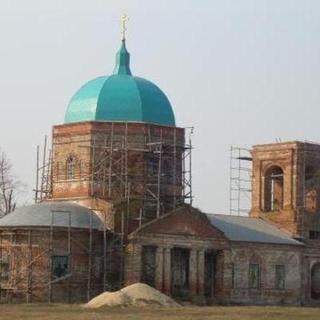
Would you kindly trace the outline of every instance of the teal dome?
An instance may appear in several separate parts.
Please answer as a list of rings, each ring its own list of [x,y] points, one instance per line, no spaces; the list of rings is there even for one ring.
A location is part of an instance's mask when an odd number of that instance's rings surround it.
[[[109,76],[102,76],[92,80],[83,85],[75,94],[72,98],[68,106],[65,117],[65,123],[69,123],[89,121],[120,121],[145,122],[162,125],[175,126],[175,120],[173,111],[170,103],[168,99],[161,89],[151,82],[143,78],[132,76],[130,69],[130,56],[125,46],[124,40],[118,54],[117,52],[116,65],[113,75]]]

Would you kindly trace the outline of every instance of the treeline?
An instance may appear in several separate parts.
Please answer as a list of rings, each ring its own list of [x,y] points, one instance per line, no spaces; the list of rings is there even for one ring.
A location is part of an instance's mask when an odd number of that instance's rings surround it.
[[[12,164],[4,152],[0,150],[0,218],[15,210],[17,203],[18,195],[23,191],[24,187],[22,183],[16,176],[13,169]]]

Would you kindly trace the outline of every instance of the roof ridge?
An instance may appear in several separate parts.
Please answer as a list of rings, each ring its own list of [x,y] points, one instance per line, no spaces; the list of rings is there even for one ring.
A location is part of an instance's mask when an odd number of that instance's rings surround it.
[[[220,214],[210,213],[205,213],[206,215],[221,216],[231,217],[240,218],[244,218],[253,219],[260,220],[262,219],[258,217],[242,216],[238,215],[224,214],[218,213]]]

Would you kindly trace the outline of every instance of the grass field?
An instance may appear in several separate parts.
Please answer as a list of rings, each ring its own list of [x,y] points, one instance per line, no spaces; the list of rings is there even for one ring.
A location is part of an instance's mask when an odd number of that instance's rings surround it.
[[[320,308],[272,307],[203,307],[160,308],[112,308],[96,310],[83,309],[80,305],[0,305],[0,320],[32,319],[33,320],[56,320],[60,319],[69,320],[148,320],[210,320],[249,320],[253,319],[294,320],[298,319],[309,320],[320,320]]]

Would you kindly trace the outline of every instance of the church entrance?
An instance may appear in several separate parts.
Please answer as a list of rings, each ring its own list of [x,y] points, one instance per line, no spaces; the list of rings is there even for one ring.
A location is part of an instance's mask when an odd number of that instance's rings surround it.
[[[317,263],[312,267],[311,272],[311,298],[315,300],[320,300],[320,263]]]
[[[207,251],[205,254],[205,262],[204,283],[204,289],[205,297],[209,299],[214,297],[214,292],[215,280],[214,282],[215,274],[215,252],[213,251]]]
[[[143,246],[142,249],[142,259],[141,278],[141,282],[148,284],[150,286],[155,287],[156,269],[156,252],[157,248],[154,246]]]
[[[173,297],[183,300],[188,300],[189,296],[189,266],[190,250],[183,248],[173,248],[171,251],[171,292]]]

